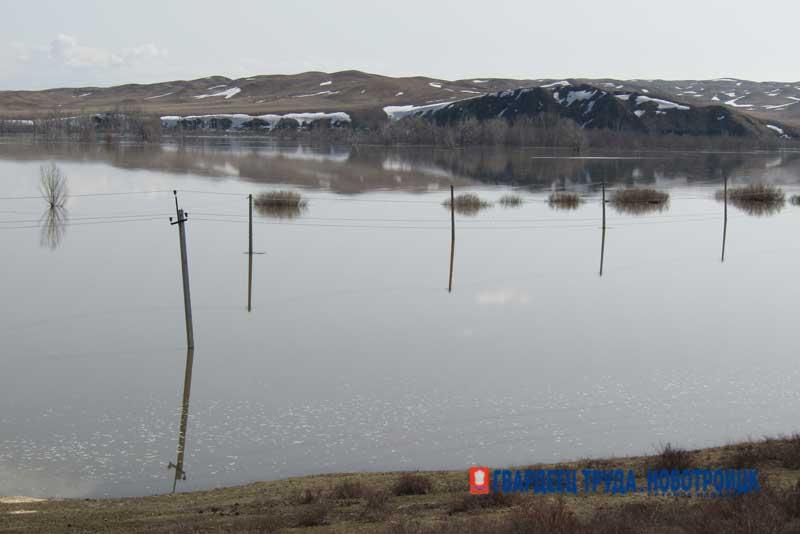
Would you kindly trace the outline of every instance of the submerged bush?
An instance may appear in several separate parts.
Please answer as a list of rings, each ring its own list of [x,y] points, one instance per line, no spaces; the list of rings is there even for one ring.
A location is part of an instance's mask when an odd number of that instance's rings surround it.
[[[627,188],[614,191],[610,201],[620,213],[634,214],[641,214],[656,211],[662,211],[668,207],[669,199],[669,194],[665,192],[653,189],[645,188]]]
[[[751,184],[741,187],[729,188],[727,192],[727,197],[731,204],[748,214],[757,216],[772,215],[776,214],[784,207],[785,201],[785,195],[782,189],[776,186],[769,184]],[[720,190],[715,193],[715,198],[720,201],[724,200],[725,196],[725,190]],[[792,203],[796,203],[794,198],[793,196]]]
[[[793,195],[790,200],[792,205],[799,206],[800,206],[800,195]]]
[[[253,201],[257,211],[263,215],[281,218],[293,218],[299,216],[307,206],[307,202],[299,193],[288,190],[278,190],[259,194],[255,196]]]
[[[40,193],[51,209],[60,208],[64,206],[67,200],[68,192],[67,181],[66,177],[61,170],[55,163],[51,162],[49,165],[42,165],[40,168]]]
[[[454,196],[454,210],[458,213],[464,215],[475,215],[481,210],[491,206],[490,203],[482,199],[478,195],[471,193],[465,193]],[[449,198],[442,204],[449,209],[451,208],[451,200]]]
[[[584,202],[578,194],[569,192],[552,192],[548,198],[548,203],[551,208],[558,209],[576,209]]]
[[[512,194],[503,195],[499,200],[500,205],[504,207],[518,207],[522,205],[523,201],[522,197],[518,195]]]

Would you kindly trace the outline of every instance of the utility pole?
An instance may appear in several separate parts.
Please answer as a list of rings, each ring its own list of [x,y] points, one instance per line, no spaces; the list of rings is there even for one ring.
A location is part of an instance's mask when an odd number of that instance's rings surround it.
[[[251,310],[252,276],[253,258],[253,201],[252,194],[248,194],[249,208],[249,237],[248,260],[248,286],[247,309],[249,313]]]
[[[189,215],[178,207],[177,191],[173,190],[175,202],[177,218],[174,222],[170,216],[170,224],[173,225],[177,224],[179,231],[181,262],[186,325],[187,341],[187,345],[188,349],[193,349],[194,345],[192,315],[189,280],[188,261],[186,244],[185,223]]]
[[[454,188],[451,184],[450,188],[451,196],[451,251],[450,260],[449,279],[448,292],[452,291],[453,266],[454,258],[455,229],[454,214]]]

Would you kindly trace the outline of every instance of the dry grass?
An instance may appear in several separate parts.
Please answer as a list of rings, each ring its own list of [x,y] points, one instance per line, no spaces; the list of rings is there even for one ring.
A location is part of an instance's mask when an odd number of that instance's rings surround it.
[[[760,216],[765,216],[777,214],[784,206],[785,202],[785,192],[780,188],[770,184],[751,184],[740,187],[729,188],[727,192],[727,196],[730,203],[737,208],[751,215]],[[715,198],[720,201],[724,201],[725,195],[724,189],[715,193]]]
[[[519,207],[523,204],[523,200],[521,196],[514,194],[506,194],[499,199],[499,204],[504,207]]]
[[[767,438],[760,442],[747,442],[733,446],[722,456],[722,466],[729,468],[751,468],[755,466],[769,466],[800,471],[800,432],[795,434],[778,438]]]
[[[492,492],[484,495],[478,495],[467,493],[454,496],[450,504],[449,511],[450,514],[481,511],[487,509],[508,508],[520,502],[520,495],[511,493]]]
[[[548,198],[548,203],[551,208],[569,210],[576,209],[583,203],[583,199],[578,194],[570,192],[552,192]]]
[[[453,205],[456,212],[462,215],[475,215],[480,211],[491,206],[492,204],[482,199],[477,195],[472,193],[464,193],[455,196]],[[446,208],[451,209],[451,200],[447,199],[443,204]]]
[[[402,473],[394,486],[393,490],[394,494],[399,496],[408,495],[423,495],[431,492],[433,485],[431,478],[427,476],[416,473]]]
[[[0,530],[23,533],[104,532],[130,534],[145,532],[152,534],[289,533],[482,534],[572,533],[579,534],[739,534],[800,532],[800,434],[696,451],[683,451],[669,444],[650,457],[582,460],[555,465],[536,465],[531,468],[567,468],[634,469],[640,481],[647,468],[702,468],[733,467],[758,468],[761,493],[727,498],[679,498],[641,494],[613,497],[604,493],[569,495],[562,498],[530,494],[468,495],[466,470],[423,473],[372,473],[302,477],[208,491],[139,498],[104,500],[69,499],[38,502],[0,502]],[[35,513],[14,515],[11,511],[32,509]]]
[[[648,463],[648,469],[659,470],[665,469],[668,471],[689,469],[693,467],[693,458],[691,453],[687,450],[676,447],[669,443],[665,444],[655,456],[651,457]]]
[[[279,218],[293,218],[301,215],[307,206],[307,202],[299,193],[289,190],[278,190],[258,194],[254,197],[253,202],[257,211],[263,215]]]
[[[358,499],[368,496],[369,490],[361,480],[350,479],[346,479],[335,485],[331,493],[331,497],[334,499]]]
[[[669,194],[665,192],[653,189],[645,188],[627,188],[616,190],[612,193],[610,201],[613,206],[621,213],[637,215],[655,211],[662,211],[669,206]]]
[[[302,506],[295,512],[295,525],[298,527],[310,527],[323,525],[329,522],[330,515],[333,507],[329,502],[322,501],[317,503]]]

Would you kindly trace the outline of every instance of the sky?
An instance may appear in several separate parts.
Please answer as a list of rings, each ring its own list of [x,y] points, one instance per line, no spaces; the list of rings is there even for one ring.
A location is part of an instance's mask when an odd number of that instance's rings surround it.
[[[235,78],[263,74],[290,74],[313,70],[330,72],[352,69],[394,76],[421,75],[444,79],[483,77],[530,78],[622,78],[702,79],[732,77],[761,81],[800,81],[800,62],[794,37],[800,12],[798,0],[775,0],[756,3],[742,0],[673,0],[669,2],[628,1],[452,0],[137,0],[133,2],[82,0],[0,0],[0,89],[33,89],[145,83],[219,75]]]

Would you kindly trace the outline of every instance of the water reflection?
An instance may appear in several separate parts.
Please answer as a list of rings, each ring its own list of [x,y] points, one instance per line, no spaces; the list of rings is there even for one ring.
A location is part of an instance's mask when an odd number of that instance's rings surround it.
[[[705,182],[718,169],[725,169],[732,177],[744,181],[782,183],[796,183],[800,170],[800,152],[732,154],[684,152],[665,154],[656,152],[617,156],[610,150],[577,158],[559,151],[540,149],[475,148],[467,151],[430,147],[392,147],[282,146],[269,140],[234,139],[192,139],[180,144],[118,145],[62,143],[48,145],[15,141],[0,144],[0,159],[19,160],[46,160],[102,161],[119,168],[156,170],[181,175],[187,174],[234,178],[259,183],[284,184],[327,189],[341,193],[358,193],[388,189],[401,189],[418,192],[445,189],[450,185],[499,184],[524,186],[534,190],[552,188],[575,191],[582,194],[591,192],[592,184],[602,181],[629,186],[653,184],[673,180],[688,184]]]
[[[65,207],[54,206],[56,207],[48,207],[43,213],[40,219],[40,246],[54,251],[61,243],[64,237],[68,220],[68,213]]]
[[[759,217],[767,217],[776,215],[781,212],[786,202],[782,199],[778,201],[756,201],[741,199],[734,197],[729,199],[733,206],[749,215]]]
[[[451,184],[450,190],[451,196],[450,200],[451,210],[451,241],[450,262],[449,275],[448,292],[452,292],[453,268],[454,258],[455,236],[455,217],[454,219],[455,211],[454,188]]]
[[[728,197],[727,192],[728,178],[727,173],[724,178],[723,203],[724,201],[724,215],[723,232],[722,243],[721,262],[724,263],[725,259],[725,253],[726,239],[728,216]]]
[[[600,263],[599,276],[601,277],[603,276],[604,258],[604,250],[605,244],[606,228],[604,224],[601,231],[601,244]]]
[[[179,436],[176,462],[167,464],[169,469],[174,469],[175,473],[172,488],[173,494],[176,490],[178,480],[186,480],[186,473],[184,469],[184,463],[186,443],[189,403],[193,364],[193,358],[194,348],[187,349],[182,401],[179,430]]]
[[[603,274],[604,256],[605,237],[606,229],[606,184],[603,180],[601,184],[602,190],[601,198],[602,216],[602,223],[601,246],[600,267],[599,271],[599,275],[601,278]]]

